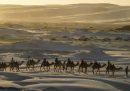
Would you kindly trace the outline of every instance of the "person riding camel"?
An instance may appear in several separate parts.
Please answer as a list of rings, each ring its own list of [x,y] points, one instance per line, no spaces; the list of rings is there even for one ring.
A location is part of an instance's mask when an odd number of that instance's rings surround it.
[[[111,65],[112,67],[112,64],[108,59],[108,69]]]
[[[68,64],[71,64],[71,61],[69,57],[68,60]]]
[[[128,65],[125,69],[126,75],[126,77],[128,77],[128,73],[129,69],[128,71]]]
[[[44,58],[43,61],[44,65],[47,61],[46,58]]]
[[[55,63],[58,63],[58,58],[55,58]]]
[[[14,60],[12,56],[11,63],[15,61]]]
[[[96,61],[93,63],[96,65],[98,65],[98,62]]]
[[[82,58],[81,60],[81,64],[84,64],[84,60]]]
[[[110,61],[108,59],[108,66],[111,66],[112,65]]]

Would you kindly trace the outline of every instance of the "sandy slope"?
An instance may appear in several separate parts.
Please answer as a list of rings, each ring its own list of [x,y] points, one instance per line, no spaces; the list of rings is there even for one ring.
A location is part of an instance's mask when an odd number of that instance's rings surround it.
[[[114,22],[112,21],[116,22],[125,21],[129,23],[130,17],[129,17],[130,15],[129,10],[130,12],[130,7],[126,6],[122,6],[110,4],[74,4],[72,5],[58,5],[40,6],[17,6],[19,5],[13,6],[8,6],[6,5],[0,6],[0,10],[1,12],[0,16],[0,20],[5,21],[12,21],[35,22],[70,22]]]
[[[22,91],[20,90],[27,91],[129,91],[130,87],[130,79],[128,78],[124,78],[124,76],[120,76],[115,78],[110,78],[106,76],[102,73],[102,75],[100,76],[93,76],[90,72],[89,75],[84,74],[80,74],[76,73],[75,74],[67,73],[61,73],[47,72],[49,73],[43,72],[27,72],[19,73],[3,72],[5,73],[1,72],[0,73],[1,74],[0,78],[2,82],[1,84],[0,82],[0,91]]]

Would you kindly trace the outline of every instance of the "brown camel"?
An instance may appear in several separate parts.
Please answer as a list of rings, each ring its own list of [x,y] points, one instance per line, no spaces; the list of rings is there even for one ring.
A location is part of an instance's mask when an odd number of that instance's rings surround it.
[[[59,59],[58,61],[58,58],[55,58],[54,67],[54,72],[61,72],[63,64],[62,63]]]
[[[32,59],[33,60],[28,60],[26,64],[26,70],[32,68],[33,72],[34,71],[35,65],[39,63],[41,61],[39,60],[35,61]]]
[[[43,67],[44,71],[49,71],[50,70],[50,66],[54,65],[54,62],[50,63],[47,61],[45,60],[47,59],[44,59],[40,67],[40,69],[41,71]]]
[[[114,77],[115,71],[119,71],[123,69],[122,67],[116,67],[114,64],[112,65],[107,66],[106,70],[106,74],[110,75],[109,74],[110,70],[112,73],[113,78]]]
[[[21,61],[21,63],[16,62],[15,66],[18,72],[19,70],[20,72],[20,67],[24,62],[25,61]]]
[[[9,63],[3,62],[1,62],[0,65],[0,70],[2,71],[6,71],[7,67],[9,67]]]
[[[10,71],[14,71],[16,68],[16,71],[19,71],[20,64],[21,66],[24,62],[25,61],[21,61],[20,63],[16,61],[12,61],[11,63],[10,61],[9,68],[10,66]]]
[[[87,68],[91,66],[92,66],[93,63],[88,64],[88,63],[83,60],[82,60],[79,66],[79,73],[82,72],[87,73]]]
[[[66,64],[66,70],[67,72],[69,67],[70,68],[70,72],[74,72],[74,68],[79,65],[79,62],[76,63],[76,64],[72,61],[69,59],[68,58],[68,62]]]
[[[102,65],[99,63],[95,62],[92,66],[93,75],[96,68],[97,70],[96,75],[97,73],[98,71],[100,75],[100,68],[102,68],[106,66],[106,64],[102,64]]]

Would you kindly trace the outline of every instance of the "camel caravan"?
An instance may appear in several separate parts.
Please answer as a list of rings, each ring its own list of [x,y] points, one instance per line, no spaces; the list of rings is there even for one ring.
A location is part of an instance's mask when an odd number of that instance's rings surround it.
[[[22,61],[20,62],[16,61],[12,58],[10,62],[1,62],[0,65],[0,71],[6,71],[8,67],[9,69],[9,70],[14,72],[15,71],[17,72],[21,70],[23,68],[21,67],[24,63],[24,69],[26,69],[26,71],[38,71],[36,70],[48,72],[53,70],[55,72],[61,72],[65,71],[66,72],[70,72],[74,73],[77,69],[77,72],[82,73],[88,74],[88,69],[88,68],[93,70],[90,71],[89,69],[89,72],[92,72],[94,74],[100,74],[101,70],[101,69],[105,69],[106,74],[109,75],[110,71],[112,74],[111,74],[113,77],[116,71],[120,71],[124,69],[122,67],[118,67],[114,64],[113,64],[109,61],[105,64],[106,63],[101,63],[96,61],[92,62],[88,62],[82,59],[81,60],[80,62],[74,61],[72,61],[69,57],[66,61],[62,61],[57,58],[54,59],[54,61],[50,61],[45,58],[42,60],[36,60],[28,58],[29,59],[25,62],[26,61]]]

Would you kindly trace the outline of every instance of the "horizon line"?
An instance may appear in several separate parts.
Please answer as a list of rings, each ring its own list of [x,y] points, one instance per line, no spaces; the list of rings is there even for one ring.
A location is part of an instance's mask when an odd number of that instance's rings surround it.
[[[70,4],[0,4],[1,5],[5,6],[3,5],[15,6],[49,6],[53,5],[51,6],[56,5],[61,5],[62,6],[67,5],[71,5],[84,4],[108,4],[120,6],[130,6],[130,5],[122,5],[110,3],[74,3]]]

